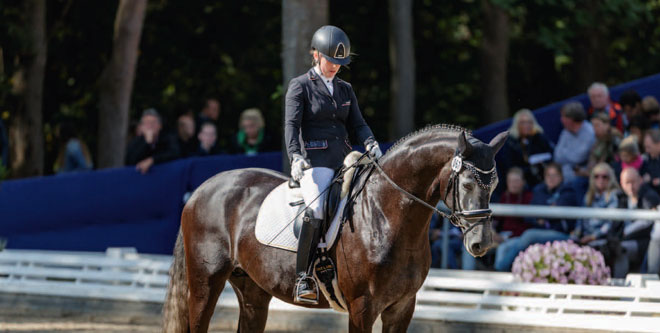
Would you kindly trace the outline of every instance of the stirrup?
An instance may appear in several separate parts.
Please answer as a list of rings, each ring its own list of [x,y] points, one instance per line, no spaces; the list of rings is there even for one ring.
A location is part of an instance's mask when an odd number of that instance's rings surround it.
[[[305,304],[317,305],[319,292],[318,285],[315,280],[314,277],[306,274],[302,274],[296,279],[296,284],[294,290],[294,303]],[[313,293],[300,294],[303,290],[300,288],[306,285],[308,290],[313,290]]]

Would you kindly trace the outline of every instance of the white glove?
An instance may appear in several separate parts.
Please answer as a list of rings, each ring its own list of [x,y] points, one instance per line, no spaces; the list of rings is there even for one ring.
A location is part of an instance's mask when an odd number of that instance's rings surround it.
[[[378,159],[383,155],[381,149],[380,151],[379,144],[375,141],[373,141],[373,142],[367,145],[366,149],[369,154],[372,158]]]
[[[303,171],[306,169],[311,168],[311,166],[308,161],[303,158],[304,157],[298,154],[294,154],[292,163],[291,168],[291,175],[293,179],[293,180],[298,181],[303,177]]]

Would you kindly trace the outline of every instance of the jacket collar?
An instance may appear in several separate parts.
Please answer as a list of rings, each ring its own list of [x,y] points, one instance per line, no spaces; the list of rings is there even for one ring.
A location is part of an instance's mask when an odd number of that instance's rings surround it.
[[[335,76],[332,80],[333,88],[333,96],[332,94],[331,96],[325,84],[320,76],[314,69],[314,67],[311,67],[307,74],[308,75],[308,79],[312,81],[316,84],[318,89],[319,89],[325,94],[334,98],[334,94],[336,94],[337,90],[337,86],[336,81],[339,79]]]

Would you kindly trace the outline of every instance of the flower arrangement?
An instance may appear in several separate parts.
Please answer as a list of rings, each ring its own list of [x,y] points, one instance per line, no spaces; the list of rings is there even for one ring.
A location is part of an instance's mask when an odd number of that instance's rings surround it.
[[[604,285],[608,283],[610,276],[610,268],[606,266],[602,254],[598,251],[588,246],[580,246],[570,241],[555,241],[550,243],[532,245],[518,255],[513,263],[512,272],[515,278],[524,282],[530,282],[547,283]]]

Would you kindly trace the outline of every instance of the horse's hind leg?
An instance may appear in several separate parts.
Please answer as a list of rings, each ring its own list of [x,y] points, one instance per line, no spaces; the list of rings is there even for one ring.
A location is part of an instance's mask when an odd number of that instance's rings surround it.
[[[228,257],[221,253],[229,253],[220,243],[206,242],[198,242],[195,238],[190,242],[186,242],[186,263],[189,288],[189,308],[190,328],[191,332],[207,332],[218,299],[233,268]],[[195,245],[187,246],[189,244],[197,244]]]
[[[231,276],[230,281],[236,293],[240,306],[240,315],[238,332],[264,332],[267,320],[269,303],[272,296],[259,287],[252,279],[240,270]]]
[[[412,318],[415,307],[415,296],[408,299],[401,300],[385,309],[381,315],[381,319],[383,323],[383,327],[382,332],[405,332],[407,329]]]

